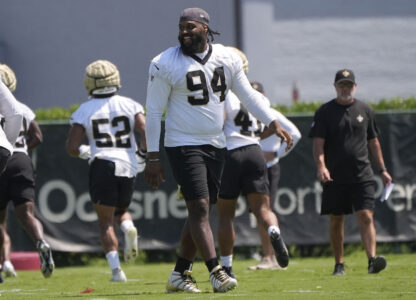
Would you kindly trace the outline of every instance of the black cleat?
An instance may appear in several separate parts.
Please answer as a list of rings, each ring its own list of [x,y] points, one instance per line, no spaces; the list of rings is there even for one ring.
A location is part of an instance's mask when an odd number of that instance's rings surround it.
[[[235,279],[236,278],[234,273],[233,272],[232,267],[228,267],[222,266],[223,270],[227,273],[228,276]]]
[[[386,265],[387,265],[386,260],[383,256],[377,256],[379,257],[374,257],[369,259],[368,272],[370,274],[374,274],[378,273],[384,269],[385,269]]]
[[[280,234],[273,230],[270,235],[270,237],[271,243],[274,249],[276,258],[279,265],[283,268],[287,267],[289,263],[289,255],[288,251]]]
[[[342,263],[336,263],[334,269],[333,273],[331,274],[334,276],[343,276],[345,275],[345,271],[344,264]]]
[[[44,277],[47,278],[51,276],[53,271],[55,267],[54,261],[52,256],[52,252],[50,247],[45,241],[41,240],[39,240],[37,244],[37,248],[39,255],[41,263],[41,271]]]

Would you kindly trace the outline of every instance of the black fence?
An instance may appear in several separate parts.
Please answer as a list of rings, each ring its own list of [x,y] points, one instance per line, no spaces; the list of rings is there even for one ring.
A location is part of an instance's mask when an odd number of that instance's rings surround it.
[[[69,129],[68,124],[40,124],[44,137],[44,142],[32,155],[37,171],[36,203],[37,215],[43,224],[47,240],[54,250],[76,252],[101,251],[96,215],[89,200],[88,187],[88,163],[84,160],[69,157],[65,151],[65,142]],[[386,164],[393,177],[395,187],[389,199],[385,202],[377,201],[375,218],[378,242],[411,241],[416,239],[416,216],[415,212],[416,178],[416,114],[412,113],[377,114],[377,123],[381,133],[380,139]],[[312,155],[312,141],[307,137],[312,119],[310,115],[289,118],[296,124],[303,135],[302,139],[291,153],[281,160],[281,178],[276,199],[272,199],[272,206],[279,218],[280,226],[286,242],[290,245],[315,245],[328,243],[328,218],[319,215],[322,188],[316,177],[316,171]],[[167,179],[158,190],[151,189],[144,181],[143,174],[138,175],[135,191],[130,209],[139,232],[141,249],[171,249],[177,247],[181,229],[187,213],[184,201],[177,199],[177,186],[170,171],[166,157],[162,156]],[[252,246],[260,244],[256,228],[255,218],[249,213],[244,199],[240,197],[236,214],[236,246]],[[14,218],[12,206],[9,210],[8,230],[11,236],[14,251],[25,250],[32,250],[33,246]],[[345,238],[347,243],[359,241],[360,236],[358,225],[354,215],[346,217]],[[214,208],[211,220],[215,235],[217,229],[216,214]],[[376,176],[377,188],[377,196],[381,196],[382,188],[381,179]]]

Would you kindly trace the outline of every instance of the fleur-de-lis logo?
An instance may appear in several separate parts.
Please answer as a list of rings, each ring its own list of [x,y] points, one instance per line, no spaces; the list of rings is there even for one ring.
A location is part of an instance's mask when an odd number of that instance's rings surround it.
[[[344,77],[348,77],[350,74],[350,72],[346,70],[344,70],[342,74],[343,74]]]
[[[356,119],[359,120],[357,121],[361,123],[364,119],[361,115],[358,115]]]

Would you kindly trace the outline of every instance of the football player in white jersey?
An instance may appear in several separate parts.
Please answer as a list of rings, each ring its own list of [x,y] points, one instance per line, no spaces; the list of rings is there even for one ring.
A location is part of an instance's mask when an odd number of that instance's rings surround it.
[[[7,162],[5,171],[0,177],[0,226],[2,235],[0,237],[0,248],[3,252],[3,267],[6,277],[17,275],[10,261],[10,256],[11,242],[6,230],[7,216],[7,206],[9,202],[13,202],[15,209],[15,214],[21,225],[35,245],[39,253],[41,264],[41,272],[45,278],[50,277],[55,267],[50,246],[44,239],[43,228],[40,222],[35,216],[35,173],[32,161],[28,154],[28,150],[31,150],[43,142],[43,137],[40,129],[35,119],[35,115],[31,109],[21,102],[16,102],[23,115],[19,135],[13,146],[13,153]],[[12,93],[15,90],[17,81],[14,72],[6,64],[0,64],[0,73],[5,84]]]
[[[119,71],[114,64],[106,60],[97,60],[87,66],[84,81],[90,99],[79,107],[73,114],[70,121],[72,125],[67,142],[67,151],[71,156],[89,159],[90,166],[89,177],[89,191],[98,219],[101,240],[108,263],[112,271],[112,282],[127,281],[126,277],[120,266],[118,251],[118,241],[114,229],[114,223],[118,224],[124,235],[124,258],[126,262],[133,262],[137,257],[138,253],[137,230],[134,225],[131,215],[128,211],[134,189],[136,174],[144,168],[143,163],[136,154],[138,150],[135,138],[134,131],[138,132],[141,138],[139,152],[143,158],[146,151],[145,128],[145,120],[143,106],[129,98],[116,94],[117,90],[121,87]],[[80,144],[85,134],[88,138],[89,146]]]
[[[187,206],[188,216],[181,234],[181,248],[176,265],[169,278],[167,285],[167,292],[184,291],[194,293],[200,292],[191,276],[192,263],[198,250],[210,273],[210,281],[214,292],[226,292],[238,286],[234,278],[229,277],[218,262],[209,217],[210,204],[216,203],[225,157],[225,136],[223,131],[224,119],[224,102],[229,89],[234,91],[247,109],[266,124],[291,147],[292,138],[280,125],[262,99],[259,93],[252,89],[243,71],[240,58],[221,44],[210,43],[216,33],[209,26],[209,14],[201,8],[187,8],[181,14],[179,21],[179,45],[168,49],[154,58],[150,64],[146,106],[146,133],[148,150],[145,177],[146,181],[156,189],[165,178],[159,152],[159,143],[162,116],[166,108],[165,133],[164,145],[175,179],[179,185]]]
[[[0,113],[4,119],[4,126],[1,126],[0,131],[0,174],[4,171],[7,161],[13,152],[13,145],[18,137],[23,116],[22,115],[17,104],[17,101],[13,95],[4,83],[2,78],[0,78]],[[3,71],[0,77],[7,76]],[[7,81],[7,78],[3,79]]]
[[[227,154],[217,206],[219,219],[218,241],[222,265],[229,276],[235,277],[232,268],[232,257],[235,233],[233,224],[238,197],[241,193],[246,196],[250,210],[255,215],[259,225],[268,231],[268,236],[273,246],[276,257],[282,267],[286,267],[289,262],[289,254],[282,238],[276,215],[270,208],[269,183],[266,162],[259,142],[264,126],[251,114],[247,110],[234,93],[229,92],[225,104],[225,124],[224,129],[227,147]],[[248,61],[244,53],[233,47],[228,47],[239,56],[243,64],[245,73],[248,73]],[[263,101],[269,105],[269,100],[263,96]]]
[[[282,141],[274,135],[268,137],[259,141],[267,164],[267,168],[269,187],[269,191],[270,207],[275,200],[280,177],[280,169],[279,160],[287,155],[296,145],[301,138],[301,134],[295,124],[294,124],[282,114],[274,109],[274,113],[283,127],[292,135],[293,141],[293,146],[289,151],[285,151],[286,146],[280,142]],[[248,267],[250,270],[273,269],[283,269],[278,263],[276,259],[274,250],[267,230],[260,224],[257,225],[262,247],[263,254],[261,262],[256,265]],[[261,83],[257,82],[251,82],[252,87],[264,95],[264,89]]]

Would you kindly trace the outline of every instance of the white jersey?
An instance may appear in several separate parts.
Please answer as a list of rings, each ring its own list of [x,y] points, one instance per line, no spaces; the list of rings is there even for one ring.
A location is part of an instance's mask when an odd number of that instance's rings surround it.
[[[0,146],[8,149],[12,154],[13,148],[12,144],[14,144],[19,134],[21,122],[22,122],[22,114],[18,105],[17,101],[6,85],[2,81],[0,74],[0,114],[4,117],[4,121],[0,129]]]
[[[230,150],[253,144],[259,144],[260,135],[264,127],[262,123],[256,119],[253,115],[249,113],[234,93],[230,92],[227,95],[227,99],[225,105],[225,118],[224,131],[226,138],[226,146],[228,150]]]
[[[198,145],[209,144],[222,149],[226,146],[223,129],[224,123],[224,102],[229,89],[233,90],[246,108],[264,122],[268,124],[274,120],[270,110],[262,104],[256,92],[251,86],[243,71],[241,59],[232,51],[220,44],[210,45],[205,52],[198,55],[187,56],[183,54],[179,45],[168,49],[153,59],[150,65],[146,105],[146,133],[148,152],[159,152],[160,124],[162,116],[166,107],[165,146],[171,147],[187,145]]]
[[[116,167],[115,176],[132,177],[136,176],[138,169],[138,163],[136,155],[137,146],[134,134],[135,116],[139,113],[144,113],[143,107],[138,103],[129,98],[117,95],[114,95],[106,98],[93,98],[81,105],[72,115],[70,121],[71,125],[76,123],[81,125],[85,128],[91,151],[91,156],[90,163],[96,158],[108,160],[114,162]]]
[[[21,109],[23,116],[22,122],[19,135],[15,142],[13,146],[13,151],[16,152],[22,152],[26,154],[28,154],[28,149],[26,139],[27,133],[31,122],[35,119],[35,115],[33,111],[27,106],[24,104],[20,102],[18,102],[19,105]]]

